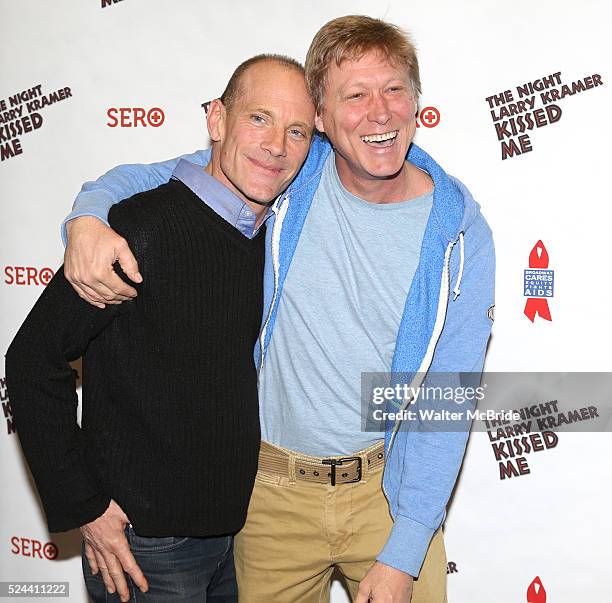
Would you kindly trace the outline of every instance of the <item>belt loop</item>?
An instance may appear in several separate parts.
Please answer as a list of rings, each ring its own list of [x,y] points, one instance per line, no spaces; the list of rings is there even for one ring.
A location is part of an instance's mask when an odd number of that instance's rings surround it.
[[[365,484],[367,483],[369,471],[368,456],[368,452],[364,452],[360,455],[359,455],[362,460],[361,479],[360,481]]]
[[[295,485],[297,480],[296,479],[296,466],[295,468],[296,460],[296,455],[289,453],[288,460],[288,464],[289,484]]]

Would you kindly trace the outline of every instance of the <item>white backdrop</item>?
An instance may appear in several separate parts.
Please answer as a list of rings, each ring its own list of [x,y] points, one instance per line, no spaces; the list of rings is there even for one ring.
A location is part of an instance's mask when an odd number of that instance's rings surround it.
[[[0,164],[2,215],[0,348],[5,350],[50,275],[63,259],[58,227],[81,184],[119,163],[161,160],[207,146],[202,103],[219,95],[233,68],[248,56],[263,52],[285,53],[302,60],[313,34],[330,18],[354,12],[388,19],[412,32],[418,44],[423,85],[422,121],[428,125],[439,111],[438,125],[418,128],[417,140],[441,165],[464,181],[481,204],[494,233],[497,253],[497,300],[494,333],[487,360],[488,371],[610,371],[609,341],[612,331],[606,307],[611,293],[607,247],[612,201],[608,185],[610,125],[611,9],[605,0],[562,1],[434,0],[424,3],[374,0],[219,2],[188,0],[54,0],[1,0]],[[480,603],[612,601],[608,509],[611,497],[609,433],[562,434],[557,447],[529,458],[530,474],[502,480],[486,434],[474,433],[446,525],[450,602]],[[70,580],[72,601],[85,601],[75,535],[48,535],[10,423],[10,407],[1,368],[0,387],[3,408],[0,453],[3,487],[0,493],[0,580]],[[553,74],[556,91],[581,79],[586,89],[550,102],[563,111],[558,121],[527,131],[529,152],[504,159],[492,115],[520,99],[517,87]],[[548,303],[553,320],[527,320],[521,280],[531,251],[538,240],[545,244],[555,276],[555,293]],[[109,127],[108,108],[161,108],[165,121],[156,127]],[[35,129],[17,136],[10,129],[30,112]],[[29,89],[41,105],[20,103],[14,96]],[[537,576],[545,588],[535,598],[526,591]],[[507,92],[501,105],[490,107],[487,98]],[[334,603],[347,600],[338,583],[332,593]],[[509,122],[500,127],[520,146]],[[544,106],[536,91],[532,112]],[[69,94],[47,96],[69,87]],[[42,97],[55,102],[43,107]]]

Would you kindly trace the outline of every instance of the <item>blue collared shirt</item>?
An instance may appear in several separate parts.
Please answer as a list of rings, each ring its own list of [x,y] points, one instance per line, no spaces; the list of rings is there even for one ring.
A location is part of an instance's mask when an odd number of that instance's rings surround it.
[[[206,204],[224,219],[248,238],[252,239],[272,213],[271,208],[267,208],[260,226],[256,226],[257,216],[247,204],[224,185],[204,171],[202,167],[181,158],[171,176],[184,184]]]

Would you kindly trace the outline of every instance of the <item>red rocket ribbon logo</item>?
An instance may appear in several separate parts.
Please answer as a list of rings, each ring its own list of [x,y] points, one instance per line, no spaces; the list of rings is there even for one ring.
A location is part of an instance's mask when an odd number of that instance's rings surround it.
[[[552,321],[547,299],[539,297],[530,297],[526,302],[524,313],[533,323],[536,315],[548,321]],[[549,264],[549,255],[542,241],[540,239],[533,248],[529,256],[529,269],[547,269]]]
[[[547,599],[547,595],[539,576],[536,576],[529,586],[527,590],[526,599],[528,603],[546,603]]]

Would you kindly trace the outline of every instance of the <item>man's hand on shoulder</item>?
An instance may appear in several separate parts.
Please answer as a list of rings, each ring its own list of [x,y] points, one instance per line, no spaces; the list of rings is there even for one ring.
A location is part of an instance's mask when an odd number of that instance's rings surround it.
[[[376,561],[364,578],[360,583],[357,597],[354,603],[368,603],[370,600],[377,603],[410,603],[412,597],[413,581],[413,577],[399,570]]]
[[[118,261],[122,269],[129,279],[138,283],[142,282],[142,277],[139,272],[137,262],[124,238],[120,236],[100,220],[91,216],[83,216],[70,221],[66,225],[68,238],[68,242],[64,258],[64,272],[66,277],[81,298],[97,307],[104,308],[107,303],[116,304],[134,298],[137,294],[136,290],[124,282],[115,272],[112,267],[115,261]]]
[[[93,521],[79,528],[85,541],[85,554],[88,560],[92,574],[100,572],[109,593],[118,592],[122,601],[128,601],[130,597],[129,589],[125,578],[124,571],[128,573],[138,588],[143,592],[148,591],[148,584],[130,549],[125,533],[125,526],[130,522],[121,507],[112,499],[105,513]]]

